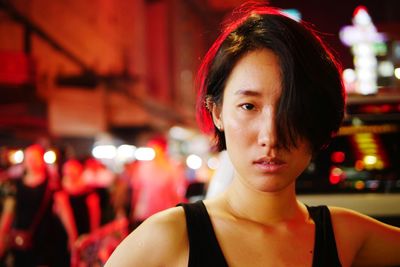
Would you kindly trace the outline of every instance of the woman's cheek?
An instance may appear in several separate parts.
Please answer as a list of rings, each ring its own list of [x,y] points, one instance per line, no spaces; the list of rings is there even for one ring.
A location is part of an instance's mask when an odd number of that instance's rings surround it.
[[[252,132],[251,121],[247,120],[237,119],[228,119],[224,124],[225,136],[227,140],[225,141],[230,142],[241,143],[246,142],[251,132]]]

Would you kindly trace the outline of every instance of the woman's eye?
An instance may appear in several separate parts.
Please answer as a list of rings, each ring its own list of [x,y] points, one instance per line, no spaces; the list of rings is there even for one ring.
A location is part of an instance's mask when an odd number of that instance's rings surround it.
[[[242,109],[247,110],[252,110],[256,107],[252,104],[246,103],[247,104],[242,104],[241,107]]]

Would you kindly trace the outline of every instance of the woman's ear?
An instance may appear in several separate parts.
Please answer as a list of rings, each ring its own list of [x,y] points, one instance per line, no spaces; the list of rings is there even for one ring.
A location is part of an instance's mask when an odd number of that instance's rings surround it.
[[[214,124],[219,131],[223,131],[223,127],[222,114],[222,107],[213,102],[211,107],[211,111]]]

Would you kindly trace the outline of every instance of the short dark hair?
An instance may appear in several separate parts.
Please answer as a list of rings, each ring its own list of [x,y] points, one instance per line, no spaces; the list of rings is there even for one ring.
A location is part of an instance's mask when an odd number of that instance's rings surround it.
[[[280,64],[282,81],[282,93],[278,103],[276,120],[278,139],[278,145],[287,149],[297,145],[298,137],[309,141],[313,154],[328,144],[333,135],[337,133],[344,117],[345,94],[341,78],[341,68],[331,52],[312,28],[304,22],[300,23],[282,13],[279,9],[270,7],[260,3],[245,3],[233,12],[231,17],[226,21],[222,32],[207,53],[200,67],[197,78],[198,93],[197,100],[197,118],[202,129],[207,133],[214,133],[216,141],[216,146],[219,151],[226,149],[224,133],[220,131],[213,125],[211,113],[206,102],[210,101],[216,105],[221,105],[223,100],[223,93],[228,78],[238,60],[251,51],[262,49],[269,49],[278,56]]]

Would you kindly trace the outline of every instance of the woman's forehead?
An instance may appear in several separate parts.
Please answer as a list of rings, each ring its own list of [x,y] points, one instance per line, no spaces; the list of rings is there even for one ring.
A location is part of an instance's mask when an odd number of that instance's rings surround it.
[[[228,78],[225,89],[228,89],[229,93],[236,96],[248,96],[259,97],[268,94],[279,95],[281,90],[281,72],[278,58],[271,50],[265,49],[250,52],[243,56],[236,64],[232,70]]]

